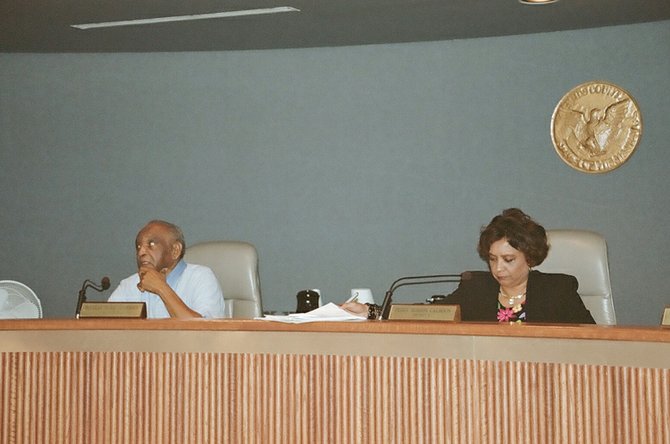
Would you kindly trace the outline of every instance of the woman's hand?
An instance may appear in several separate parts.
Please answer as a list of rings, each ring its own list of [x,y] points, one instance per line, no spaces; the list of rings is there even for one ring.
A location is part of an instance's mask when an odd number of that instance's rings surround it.
[[[340,306],[341,308],[355,315],[367,317],[368,311],[368,305],[356,302],[346,302]]]

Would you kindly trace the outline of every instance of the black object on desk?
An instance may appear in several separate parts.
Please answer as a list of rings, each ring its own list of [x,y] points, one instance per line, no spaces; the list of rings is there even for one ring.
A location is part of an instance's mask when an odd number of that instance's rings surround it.
[[[310,290],[302,290],[297,293],[297,304],[296,313],[305,313],[311,311],[319,307],[319,299],[320,295],[316,291]]]

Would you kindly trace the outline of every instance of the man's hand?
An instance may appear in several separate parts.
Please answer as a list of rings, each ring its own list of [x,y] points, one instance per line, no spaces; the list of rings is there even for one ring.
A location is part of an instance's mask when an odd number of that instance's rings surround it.
[[[141,267],[138,272],[140,280],[137,286],[140,291],[145,291],[160,295],[168,286],[166,281],[167,269],[163,269],[159,271],[150,266],[146,265]]]
[[[140,280],[137,286],[140,291],[145,291],[153,293],[160,297],[165,305],[171,317],[185,319],[202,317],[200,314],[189,308],[167,283],[166,278],[169,270],[165,268],[159,271],[149,265],[143,265],[138,271]]]

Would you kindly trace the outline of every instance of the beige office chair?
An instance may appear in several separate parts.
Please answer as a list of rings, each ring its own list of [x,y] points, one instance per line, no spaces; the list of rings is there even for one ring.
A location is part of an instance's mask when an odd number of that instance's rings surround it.
[[[578,292],[597,324],[616,325],[616,319],[612,296],[608,262],[607,247],[604,238],[598,233],[582,230],[560,229],[558,230],[547,230],[547,235],[550,246],[549,254],[543,263],[535,268],[540,271],[551,273],[561,273],[573,275],[578,279],[579,285]]]
[[[259,274],[258,269],[258,255],[255,247],[249,243],[237,241],[209,241],[187,247],[184,258],[187,263],[205,265],[212,269],[218,280],[222,289],[226,305],[226,317],[233,318],[253,318],[262,315],[262,305]]]

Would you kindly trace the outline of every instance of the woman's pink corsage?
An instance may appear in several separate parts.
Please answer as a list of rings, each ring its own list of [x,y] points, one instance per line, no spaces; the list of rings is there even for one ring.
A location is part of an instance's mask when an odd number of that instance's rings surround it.
[[[500,308],[497,314],[497,320],[501,322],[505,322],[510,320],[514,317],[514,313],[512,309],[510,308]]]

